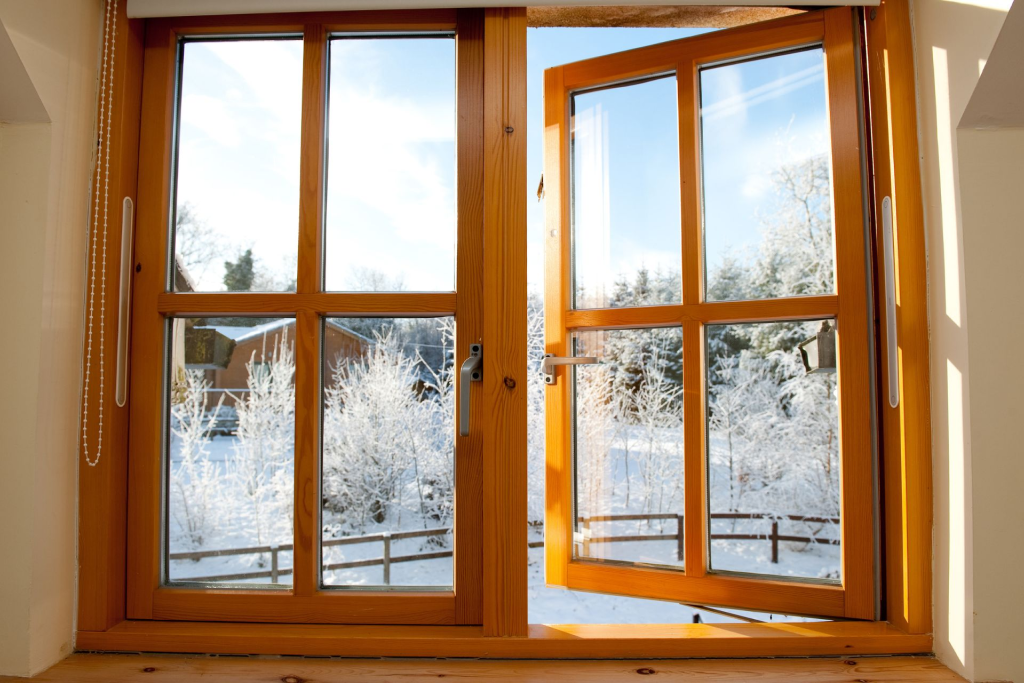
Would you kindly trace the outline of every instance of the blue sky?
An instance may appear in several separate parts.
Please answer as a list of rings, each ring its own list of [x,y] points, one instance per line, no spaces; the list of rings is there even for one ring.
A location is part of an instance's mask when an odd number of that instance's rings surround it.
[[[360,269],[376,270],[410,291],[450,290],[454,285],[455,181],[454,40],[442,39],[349,39],[332,41],[326,240],[327,288],[350,289],[357,287]],[[302,57],[300,39],[189,43],[185,56],[177,201],[192,203],[200,217],[220,234],[225,259],[250,246],[259,262],[282,283],[294,278],[297,234]],[[640,266],[669,268],[679,263],[679,207],[673,78],[579,96],[576,106],[580,165],[581,230],[588,230],[578,253],[580,275],[596,284],[609,284]],[[728,249],[740,256],[759,240],[758,213],[771,210],[770,170],[783,163],[828,151],[821,51],[815,50],[705,70],[703,78],[706,246],[712,268]],[[543,71],[550,66],[698,34],[694,29],[548,29],[528,31],[528,281],[539,292],[543,281],[544,204],[533,195],[543,169]],[[204,273],[195,274],[202,290],[222,290],[220,258]]]

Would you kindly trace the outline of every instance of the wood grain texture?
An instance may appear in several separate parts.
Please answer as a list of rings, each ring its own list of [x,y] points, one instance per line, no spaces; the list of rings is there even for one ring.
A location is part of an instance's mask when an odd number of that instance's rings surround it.
[[[874,340],[868,295],[867,236],[862,179],[864,152],[860,135],[857,68],[851,8],[825,10],[825,66],[831,145],[833,215],[836,249],[836,286],[840,297],[837,321],[837,351],[840,421],[842,574],[846,597],[845,617],[865,619],[877,618],[874,584],[874,491],[871,385],[872,376],[871,349]]]
[[[870,330],[860,138],[852,13],[849,9],[822,11],[571,63],[547,72],[546,95],[548,206],[546,332],[550,352],[564,354],[569,330],[683,326],[685,541],[685,572],[571,560],[572,452],[567,387],[548,388],[547,526],[551,545],[546,557],[549,582],[581,590],[832,617],[875,619],[874,581],[873,486],[870,398]],[[837,318],[840,331],[839,360],[841,383],[843,586],[708,574],[705,332],[706,325]],[[768,54],[783,48],[824,43],[828,76],[837,244],[837,295],[750,301],[705,302],[700,142],[699,67],[725,59]],[[565,101],[574,87],[611,85],[626,78],[663,71],[669,63],[677,78],[680,171],[682,304],[620,309],[572,310],[568,294],[572,285],[568,258],[569,242],[568,129]]]
[[[294,479],[293,558],[293,592],[296,597],[312,597],[321,583],[319,540],[321,530],[320,517],[320,437],[321,351],[323,336],[322,319],[311,311],[300,311],[296,318],[294,346],[295,358]]]
[[[892,199],[899,355],[900,402],[895,410],[884,401],[880,407],[884,471],[886,616],[893,624],[914,634],[932,631],[931,596],[932,585],[931,566],[932,493],[927,296],[927,271],[916,110],[914,52],[909,1],[885,0],[865,23],[867,48],[867,79],[871,102],[871,136],[874,162],[874,233],[877,244],[882,245],[881,202],[886,195]],[[886,317],[880,303],[881,338],[886,339]],[[876,272],[883,273],[882,247],[877,248]],[[888,395],[888,384],[880,384],[880,395]],[[882,372],[882,382],[888,382],[887,373]]]
[[[456,11],[452,9],[429,9],[424,10],[292,13],[180,17],[147,20],[149,25],[191,36],[225,35],[242,33],[247,35],[291,33],[301,35],[309,24],[321,24],[329,32],[364,31],[434,31],[455,30]]]
[[[483,135],[483,10],[459,10],[456,39],[457,97],[457,185],[458,207],[456,283],[458,294],[456,305],[456,358],[460,364],[469,356],[469,345],[483,341],[483,192],[484,160]],[[481,384],[474,384],[470,391],[471,424],[469,437],[455,436],[455,546],[454,567],[456,624],[481,624],[483,619],[483,434],[484,398]]]
[[[266,314],[293,315],[302,309],[330,317],[345,315],[403,317],[454,315],[456,311],[456,295],[452,292],[430,293],[262,293],[238,292],[232,293],[162,293],[158,295],[155,307],[158,312],[165,315],[209,317],[219,315],[261,315]]]
[[[293,591],[296,596],[308,597],[314,594],[321,582],[319,545],[320,523],[320,417],[322,321],[314,311],[297,311],[295,330],[295,409],[293,563]],[[325,28],[320,23],[311,23],[304,26],[299,181],[299,211],[296,291],[302,294],[313,294],[320,291],[323,280],[323,237],[324,157],[326,130],[326,86],[327,40]]]
[[[706,34],[594,58],[565,65],[564,81],[566,89],[573,91],[603,84],[620,82],[675,71],[678,65],[695,59],[701,64],[720,61],[758,52],[768,52],[820,42],[823,34],[821,13],[808,12],[789,17]]]
[[[91,458],[95,459],[100,436],[96,419],[101,402],[104,416],[103,451],[99,462],[94,468],[85,464],[83,451],[79,455],[78,592],[78,626],[84,630],[105,630],[125,618],[125,542],[129,415],[128,406],[118,408],[115,401],[112,369],[116,367],[117,315],[112,315],[114,300],[108,300],[104,337],[111,341],[105,349],[94,343],[92,354],[92,377],[96,378],[101,354],[108,371],[104,395],[98,394],[98,385],[93,381],[87,435]],[[119,257],[121,252],[120,209],[124,196],[137,200],[139,126],[142,86],[143,21],[128,20],[125,7],[121,3],[115,17],[114,71],[112,100],[117,106],[110,114],[110,187],[109,204],[113,218],[109,223],[107,239],[108,253],[106,276],[109,292],[116,292],[120,284]],[[101,184],[104,158],[97,158],[92,181],[94,201]],[[94,204],[92,219],[98,209]]]
[[[545,71],[544,109],[545,113],[544,145],[545,209],[545,352],[560,356],[569,356],[567,326],[571,294],[570,273],[569,170],[568,158],[569,140],[569,110],[561,66]],[[569,426],[570,375],[566,370],[557,369],[558,382],[545,388],[545,578],[548,585],[567,586],[567,568],[572,556],[572,437]]]
[[[271,590],[159,588],[153,592],[152,614],[154,619],[204,621],[222,621],[275,623],[342,624],[454,624],[454,594],[450,592],[378,591],[323,590],[307,595],[297,595],[288,590]]]
[[[819,683],[846,683],[856,680],[891,683],[958,683],[964,680],[930,657],[882,657],[814,659],[706,660],[540,661],[444,661],[433,659],[403,660],[310,660],[251,658],[224,658],[188,655],[108,655],[80,653],[73,655],[35,679],[43,683],[135,683],[175,683],[200,679],[214,683],[230,683],[240,681],[328,682],[385,680],[435,681],[441,678],[455,678],[460,680],[537,682],[573,680],[597,683],[628,680],[654,675],[660,681],[691,681],[706,678],[722,683],[746,683],[754,679],[765,683],[784,683],[804,681]],[[0,676],[0,681],[15,680]]]
[[[928,635],[909,635],[885,623],[845,622],[742,624],[618,625],[529,625],[525,637],[488,637],[481,626],[351,626],[242,624],[140,621],[123,623],[106,632],[78,632],[76,645],[79,650],[194,652],[371,657],[405,656],[420,657],[543,658],[555,659],[653,657],[727,657],[901,654],[931,652],[932,640]]]
[[[165,26],[147,24],[142,103],[142,127],[140,133],[138,202],[135,244],[137,269],[133,293],[130,395],[131,426],[128,488],[127,563],[127,618],[152,618],[152,591],[160,582],[160,522],[161,518],[162,432],[165,320],[156,305],[167,284],[167,228],[169,220],[176,50],[176,36]]]
[[[525,635],[527,625],[527,574],[526,501],[527,495],[526,388],[526,292],[526,17],[525,8],[486,9],[484,21],[484,368],[484,460],[483,499],[484,521],[484,631],[489,635],[512,636]]]

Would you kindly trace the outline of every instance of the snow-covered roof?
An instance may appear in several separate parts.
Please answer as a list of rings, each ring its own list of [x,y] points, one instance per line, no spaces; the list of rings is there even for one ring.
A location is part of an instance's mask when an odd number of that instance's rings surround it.
[[[206,326],[207,330],[211,328],[226,337],[236,342],[241,342],[258,337],[295,323],[293,318],[282,318],[254,326],[242,326],[220,325]],[[372,340],[340,324],[333,319],[328,319],[327,324],[339,331],[371,344]]]

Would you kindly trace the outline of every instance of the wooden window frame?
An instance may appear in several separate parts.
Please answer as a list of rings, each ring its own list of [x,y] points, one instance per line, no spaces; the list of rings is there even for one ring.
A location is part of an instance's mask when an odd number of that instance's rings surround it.
[[[457,316],[456,358],[467,358],[470,344],[481,338],[482,244],[475,211],[465,210],[466,196],[474,197],[483,162],[479,147],[482,119],[474,96],[481,84],[481,17],[467,13],[430,11],[409,13],[366,12],[324,16],[299,15],[161,19],[147,22],[139,158],[138,216],[135,261],[141,268],[134,279],[131,411],[135,412],[129,441],[130,459],[128,476],[127,617],[135,619],[387,624],[392,623],[447,624],[479,623],[482,612],[481,525],[473,511],[479,509],[481,439],[478,434],[456,440],[456,514],[452,590],[375,590],[345,591],[321,587],[319,539],[320,519],[320,417],[322,321],[331,315],[402,316]],[[152,379],[163,376],[164,356],[150,351],[164,347],[166,319],[176,316],[245,315],[294,317],[296,326],[295,512],[292,587],[280,590],[246,590],[235,587],[192,588],[165,584],[161,572],[164,461],[155,455],[163,452],[163,388]],[[328,44],[331,34],[359,32],[448,31],[455,32],[457,108],[471,111],[459,117],[457,154],[458,244],[456,293],[337,293],[324,291],[323,225]],[[235,33],[303,36],[303,57],[297,283],[295,293],[181,293],[167,290],[166,262],[172,199],[179,48],[182,39]]]
[[[529,626],[526,613],[525,464],[525,403],[513,387],[525,385],[525,344],[512,343],[525,338],[525,116],[526,21],[524,9],[468,10],[482,17],[480,84],[471,94],[485,115],[478,146],[484,172],[474,180],[481,193],[474,205],[484,244],[484,342],[488,349],[483,395],[497,409],[483,438],[481,509],[483,597],[480,621],[468,625],[434,626],[267,624],[129,619],[127,582],[128,410],[116,407],[111,386],[101,398],[110,416],[103,424],[105,449],[100,466],[80,468],[77,649],[361,656],[576,657],[681,657],[920,653],[931,651],[931,490],[925,250],[917,142],[914,60],[908,0],[882,0],[881,6],[863,10],[864,46],[867,62],[864,86],[870,105],[873,182],[870,206],[875,244],[882,234],[877,216],[883,195],[893,199],[897,266],[900,407],[879,407],[882,461],[884,621],[823,623]],[[123,3],[114,22],[119,71],[115,74],[110,186],[113,196],[135,197],[148,178],[138,170],[139,124],[143,112],[142,79],[146,22],[125,17]],[[300,25],[329,22],[326,15],[288,15],[288,20]],[[230,17],[240,29],[282,18]],[[117,283],[116,259],[108,260],[107,278]],[[103,349],[105,363],[114,365],[115,348]],[[108,248],[120,250],[119,235],[111,234]],[[108,338],[115,338],[116,320],[107,320]],[[879,373],[879,394],[888,389],[885,373]],[[91,443],[99,436],[94,425],[86,425]],[[880,272],[881,250],[875,249],[876,272]],[[885,316],[879,316],[877,333],[884,333]]]
[[[631,50],[548,69],[545,75],[545,168],[547,216],[545,306],[546,352],[559,356],[571,355],[571,335],[580,331],[671,326],[682,329],[685,427],[685,571],[598,562],[573,556],[573,442],[569,431],[572,383],[564,380],[546,389],[547,430],[545,555],[547,583],[574,589],[703,604],[746,607],[781,613],[864,619],[875,619],[873,494],[870,345],[864,210],[854,15],[845,7],[804,14]],[[841,521],[842,581],[840,585],[768,576],[746,576],[708,571],[705,375],[704,327],[714,324],[826,319],[837,320],[842,469]],[[830,134],[836,255],[836,294],[746,301],[705,302],[701,185],[699,80],[701,66],[810,47],[823,48]],[[672,72],[678,85],[681,228],[682,303],[632,308],[576,309],[572,302],[569,168],[570,100],[572,93]]]

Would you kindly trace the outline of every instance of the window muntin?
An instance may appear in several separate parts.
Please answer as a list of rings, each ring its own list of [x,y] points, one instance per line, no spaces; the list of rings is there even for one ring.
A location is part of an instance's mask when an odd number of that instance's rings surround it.
[[[455,43],[453,34],[360,37],[356,34],[336,37],[330,41],[325,250],[325,290],[332,291],[449,291],[455,290],[456,174],[455,140],[456,134]]]
[[[326,588],[398,588],[451,589],[453,582],[455,413],[454,318],[331,318],[324,321],[322,429],[322,582]]]
[[[191,39],[180,41],[179,58],[176,157],[173,173],[173,269],[169,277],[172,291],[252,291],[271,292],[294,291],[296,284],[299,201],[299,169],[303,44],[301,38]]]
[[[609,308],[679,302],[681,297],[679,215],[678,119],[675,115],[676,81],[672,74],[654,79],[572,94],[571,99],[571,135],[573,286],[572,294],[575,308]],[[649,278],[652,282],[638,291],[628,291],[636,279]]]
[[[823,49],[817,47],[704,68],[699,70],[703,240],[706,301],[756,299],[835,293],[831,167]]]

